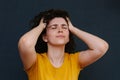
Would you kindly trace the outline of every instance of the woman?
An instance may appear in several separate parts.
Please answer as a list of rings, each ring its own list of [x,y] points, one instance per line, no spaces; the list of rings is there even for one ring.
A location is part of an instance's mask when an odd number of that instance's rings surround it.
[[[21,37],[19,41],[18,46],[21,58],[26,72],[28,76],[29,80],[74,80],[78,80],[78,77],[81,70],[87,66],[93,63],[104,55],[108,49],[108,43],[102,39],[98,37],[87,32],[81,30],[73,26],[70,20],[69,16],[67,12],[62,10],[54,10],[53,9],[46,11],[42,12],[32,20],[32,23],[33,29],[28,32]],[[88,47],[88,49],[83,51],[75,52],[73,54],[74,48],[72,34],[73,34],[83,41],[84,42],[85,42]]]

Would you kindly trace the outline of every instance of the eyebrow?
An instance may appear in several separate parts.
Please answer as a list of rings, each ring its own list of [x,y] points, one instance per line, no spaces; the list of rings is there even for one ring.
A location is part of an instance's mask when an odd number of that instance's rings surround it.
[[[57,24],[51,24],[53,25],[49,25],[48,27],[55,26],[57,26]],[[62,25],[66,25],[67,26],[69,24],[60,24]]]

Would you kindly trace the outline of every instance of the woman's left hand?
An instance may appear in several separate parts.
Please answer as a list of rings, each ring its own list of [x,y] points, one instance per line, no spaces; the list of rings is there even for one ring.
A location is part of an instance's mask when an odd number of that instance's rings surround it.
[[[69,18],[67,18],[69,27],[70,32],[74,27]]]

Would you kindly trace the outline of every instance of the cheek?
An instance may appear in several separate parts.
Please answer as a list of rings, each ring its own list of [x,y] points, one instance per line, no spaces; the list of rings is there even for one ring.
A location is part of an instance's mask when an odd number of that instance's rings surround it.
[[[67,32],[65,33],[69,38],[70,32],[69,31],[65,31]]]
[[[67,37],[68,41],[69,41],[70,37],[68,36],[70,35],[69,31],[65,33]]]
[[[47,39],[53,39],[55,35],[55,32],[51,31],[47,31],[46,33],[47,37]]]
[[[51,30],[47,29],[46,31],[46,35],[49,36],[52,34]]]

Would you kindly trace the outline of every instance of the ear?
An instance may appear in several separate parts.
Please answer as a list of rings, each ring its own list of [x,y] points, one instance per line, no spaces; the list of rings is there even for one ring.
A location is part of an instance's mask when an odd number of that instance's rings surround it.
[[[45,34],[42,36],[42,38],[44,42],[48,42],[47,37]]]

